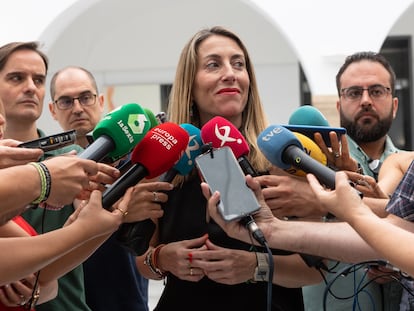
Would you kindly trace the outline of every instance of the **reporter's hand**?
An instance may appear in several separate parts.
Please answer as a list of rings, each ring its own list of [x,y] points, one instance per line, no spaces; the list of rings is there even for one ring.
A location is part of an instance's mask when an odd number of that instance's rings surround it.
[[[117,206],[121,203],[128,206],[128,215],[125,217],[124,222],[134,222],[144,220],[149,218],[154,219],[162,217],[164,212],[160,205],[168,200],[168,191],[173,190],[173,185],[166,182],[157,181],[155,182],[141,182],[130,188],[131,190],[121,199],[122,200],[114,205]]]
[[[255,177],[262,187],[262,192],[267,204],[275,217],[281,218],[293,216],[305,218],[317,218],[319,219],[327,213],[317,202],[316,198],[307,181],[306,178],[292,175],[277,167],[272,167],[271,171],[271,175],[264,175]]]
[[[368,277],[376,282],[376,283],[381,284],[385,284],[395,280],[395,279],[400,277],[399,273],[387,268],[378,266],[379,267],[372,267],[368,269],[368,274],[367,272]]]
[[[67,156],[58,156],[42,161],[47,167],[50,173],[52,181],[50,195],[46,202],[52,206],[60,206],[71,203],[77,195],[80,195],[82,190],[90,190],[90,176],[95,176],[98,172],[98,165],[95,161],[82,159],[75,156]]]
[[[346,172],[340,171],[336,173],[335,180],[335,190],[325,189],[319,182],[313,174],[307,174],[308,181],[318,200],[324,207],[326,209],[340,219],[349,222],[353,217],[357,217],[357,215],[366,210],[371,210],[362,201],[355,188],[350,185]]]
[[[251,243],[252,239],[247,229],[238,221],[234,221],[226,222],[221,215],[217,208],[217,205],[220,200],[220,195],[218,190],[211,194],[208,184],[202,182],[201,186],[203,194],[207,200],[208,215],[215,220],[215,221],[229,236],[246,242]],[[270,236],[273,230],[271,225],[278,221],[273,215],[264,198],[262,192],[259,182],[251,176],[249,174],[246,178],[246,183],[253,191],[260,204],[261,208],[254,216],[255,221],[262,231],[265,236]]]
[[[77,225],[84,231],[88,238],[92,238],[110,233],[112,233],[117,230],[124,220],[125,214],[128,210],[128,206],[121,205],[119,209],[115,209],[112,211],[105,210],[102,206],[102,193],[97,190],[93,190],[88,202],[84,201],[72,214],[68,219],[65,226],[72,225]]]
[[[28,302],[32,295],[36,277],[33,273],[24,279],[2,286],[0,292],[0,302],[5,306],[12,307],[21,306]]]
[[[363,193],[365,197],[380,198],[385,199],[389,199],[389,198],[383,191],[374,178],[370,176],[366,175],[362,175],[358,173],[355,172],[345,171],[350,181],[354,183],[356,189]]]
[[[82,200],[86,200],[89,198],[91,191],[95,190],[99,190],[103,193],[106,189],[105,185],[110,184],[116,181],[116,179],[120,177],[120,171],[116,168],[111,165],[106,164],[102,163],[97,163],[98,167],[98,171],[96,175],[89,176],[89,180],[88,187],[83,189],[77,196],[76,198]]]
[[[348,142],[345,134],[341,136],[340,142],[336,133],[333,131],[329,133],[331,143],[331,147],[329,149],[326,145],[320,133],[314,133],[314,140],[324,153],[327,156],[328,164],[335,167],[340,170],[353,171],[353,172],[357,171],[358,167],[358,162],[352,158],[349,152]]]
[[[17,147],[21,142],[16,140],[10,139],[2,139],[0,142],[0,169],[18,165],[22,165],[26,164],[30,162],[34,162],[38,161],[43,154],[42,150],[38,148],[23,148]]]

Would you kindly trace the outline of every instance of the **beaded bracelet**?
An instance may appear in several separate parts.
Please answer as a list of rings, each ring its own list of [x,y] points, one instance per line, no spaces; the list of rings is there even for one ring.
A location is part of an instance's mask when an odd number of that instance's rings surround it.
[[[30,162],[29,164],[35,167],[39,174],[40,178],[41,185],[41,189],[39,197],[31,202],[31,204],[35,204],[35,205],[47,200],[49,196],[51,188],[51,177],[50,173],[45,164],[44,164],[40,162]]]
[[[165,244],[160,244],[155,248],[151,249],[147,254],[144,261],[144,264],[148,266],[150,270],[153,274],[158,276],[159,279],[164,279],[167,275],[169,273],[164,272],[160,269],[158,268],[157,264],[157,260],[159,252],[164,245],[165,247]]]
[[[39,164],[43,171],[45,175],[46,179],[46,190],[45,197],[43,201],[46,201],[48,198],[50,194],[51,188],[51,176],[49,171],[47,167],[44,163],[40,162],[37,164]]]

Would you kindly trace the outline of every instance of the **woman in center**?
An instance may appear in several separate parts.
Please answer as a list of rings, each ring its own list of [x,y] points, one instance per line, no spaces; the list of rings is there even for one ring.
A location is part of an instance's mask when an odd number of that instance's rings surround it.
[[[264,252],[263,249],[230,238],[207,216],[206,201],[200,187],[200,181],[196,168],[187,176],[177,176],[174,180],[174,190],[168,192],[168,201],[163,204],[164,216],[158,220],[157,232],[153,238],[153,245],[144,256],[146,260],[139,260],[138,265],[143,275],[153,279],[165,279],[165,287],[155,310],[266,310],[267,302],[267,282],[254,281],[255,270],[258,264],[256,252]],[[169,121],[179,124],[190,123],[199,128],[215,116],[223,117],[232,123],[245,137],[250,147],[249,160],[258,172],[268,175],[271,165],[259,151],[256,142],[257,137],[268,125],[259,96],[254,70],[246,48],[237,35],[223,27],[214,27],[197,32],[184,47],[180,57],[170,97],[168,112]],[[272,310],[295,311],[303,310],[301,286],[320,282],[321,277],[316,270],[308,267],[298,254],[288,254],[278,255],[276,250],[273,257],[275,267],[273,281]]]

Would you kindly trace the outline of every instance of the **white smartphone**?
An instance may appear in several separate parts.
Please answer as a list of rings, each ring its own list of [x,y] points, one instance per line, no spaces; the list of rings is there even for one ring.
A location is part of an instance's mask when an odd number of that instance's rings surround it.
[[[225,220],[229,221],[242,218],[253,214],[260,209],[260,205],[253,192],[247,185],[245,180],[245,176],[236,159],[230,147],[226,146],[220,148],[213,148],[209,151],[195,158],[195,162],[202,179],[209,185],[211,192],[220,191],[220,201],[218,205],[219,210]]]

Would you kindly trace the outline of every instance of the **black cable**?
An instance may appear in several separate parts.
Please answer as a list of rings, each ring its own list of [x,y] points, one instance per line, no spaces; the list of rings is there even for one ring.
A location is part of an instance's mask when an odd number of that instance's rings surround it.
[[[263,233],[256,223],[251,215],[241,218],[241,223],[247,228],[255,240],[262,246],[266,249],[268,256],[269,272],[268,276],[267,289],[267,311],[272,311],[272,296],[273,282],[274,266],[273,255],[271,250],[265,238]]]
[[[342,300],[346,300],[357,296],[368,286],[376,280],[380,278],[387,277],[398,282],[402,288],[406,290],[410,295],[414,296],[414,292],[403,284],[402,284],[400,279],[394,276],[393,273],[397,272],[401,278],[409,279],[412,280],[412,278],[404,272],[397,268],[391,265],[385,260],[370,260],[352,264],[346,266],[342,269],[337,272],[335,277],[328,283],[325,277],[321,271],[320,271],[326,285],[323,297],[323,310],[326,311],[327,297],[328,293],[336,299]],[[352,272],[354,273],[359,270],[368,266],[369,267],[377,266],[380,267],[384,267],[392,270],[392,272],[386,272],[371,279],[365,283],[363,287],[358,287],[358,291],[354,292],[353,295],[346,297],[339,297],[334,294],[331,290],[333,284],[339,277],[347,275]]]
[[[36,306],[32,306],[36,298],[38,286],[39,286],[39,279],[41,270],[38,270],[36,273],[35,281],[31,295],[30,299],[29,299],[28,303],[25,304],[25,309],[30,310]],[[43,234],[44,232],[44,227],[46,210],[48,209],[44,208],[43,209],[41,225],[41,233],[39,234]]]

